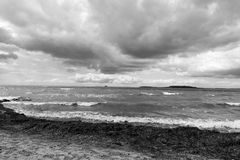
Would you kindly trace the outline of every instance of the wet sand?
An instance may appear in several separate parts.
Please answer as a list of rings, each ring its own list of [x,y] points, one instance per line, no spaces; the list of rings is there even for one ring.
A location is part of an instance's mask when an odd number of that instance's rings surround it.
[[[193,127],[180,127],[171,129],[149,126],[138,126],[127,123],[94,123],[78,121],[59,121],[30,118],[20,114],[16,113],[12,110],[4,107],[0,103],[0,159],[87,159],[197,159],[240,159],[240,133],[220,133],[216,131],[201,130]]]

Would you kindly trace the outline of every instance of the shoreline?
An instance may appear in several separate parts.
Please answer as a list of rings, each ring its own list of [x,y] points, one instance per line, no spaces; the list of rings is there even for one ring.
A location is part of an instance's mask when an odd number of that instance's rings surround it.
[[[62,139],[77,136],[86,136],[99,137],[96,139],[106,139],[111,142],[107,142],[99,140],[99,144],[106,146],[113,145],[121,148],[127,147],[134,151],[148,155],[154,158],[178,157],[184,156],[182,158],[199,159],[215,158],[224,159],[240,159],[240,133],[221,133],[217,131],[201,130],[195,127],[187,127],[165,128],[151,126],[135,125],[128,123],[124,123],[98,122],[94,123],[81,121],[61,121],[31,118],[15,112],[11,109],[5,108],[0,102],[0,130],[3,130],[27,135],[41,134],[50,137],[55,137]]]

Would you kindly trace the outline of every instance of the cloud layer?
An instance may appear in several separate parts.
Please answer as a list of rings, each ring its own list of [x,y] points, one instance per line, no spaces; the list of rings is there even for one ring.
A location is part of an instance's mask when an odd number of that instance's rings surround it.
[[[126,0],[121,1],[115,0],[111,1],[107,0],[102,1],[92,1],[94,8],[96,19],[101,24],[104,34],[108,40],[117,44],[121,49],[123,53],[141,58],[161,57],[173,54],[191,52],[198,52],[228,45],[239,41],[240,37],[238,33],[240,28],[239,24],[240,12],[237,8],[240,7],[240,1],[233,1],[229,2],[221,0],[201,1],[192,1],[188,0],[184,1],[178,0],[166,1],[150,0],[136,0],[130,2]]]
[[[86,83],[96,83],[115,84],[131,84],[138,83],[139,81],[139,80],[133,77],[126,75],[109,75],[98,73],[89,73],[87,74],[76,74],[75,79],[77,82]]]
[[[94,83],[99,83],[106,82],[111,83],[120,82],[121,80],[134,83],[135,79],[129,78],[132,73],[140,73],[151,72],[153,68],[160,74],[165,74],[172,79],[179,77],[204,77],[217,78],[221,77],[232,78],[240,78],[240,72],[239,48],[240,38],[240,0],[234,0],[229,1],[223,0],[123,0],[53,0],[49,1],[43,0],[23,0],[19,1],[13,0],[0,0],[0,62],[19,59],[19,53],[31,53],[32,59],[34,59],[34,53],[46,55],[46,57],[57,58],[65,68],[78,68],[76,69],[65,69],[70,72],[63,74],[77,74],[75,81],[80,82],[90,81]],[[84,68],[93,72],[88,74],[77,73]],[[163,78],[167,76],[163,75],[156,78]]]
[[[0,42],[0,61],[6,61],[10,59],[17,59],[18,57],[14,52],[18,50],[16,47],[7,45],[5,44],[1,44]]]
[[[240,2],[237,0],[228,1],[220,0],[199,0],[195,1],[187,0],[165,0],[161,1],[157,0],[104,0],[100,1],[94,0],[70,0],[66,1],[62,0],[49,1],[37,0],[28,1],[2,0],[0,3],[0,27],[0,41],[9,44],[13,44],[21,48],[32,51],[41,51],[52,56],[66,59],[67,64],[84,66],[100,70],[104,73],[130,72],[143,69],[153,63],[155,59],[165,58],[169,55],[176,54],[192,54],[230,45],[234,45],[239,42],[240,37],[239,33],[240,29],[240,24],[239,20],[240,16]]]

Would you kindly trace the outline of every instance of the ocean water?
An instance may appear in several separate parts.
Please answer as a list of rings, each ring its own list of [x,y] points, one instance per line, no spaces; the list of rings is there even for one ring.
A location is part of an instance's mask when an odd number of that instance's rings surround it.
[[[0,99],[8,99],[12,101],[8,102],[4,102],[4,106],[15,110],[16,112],[23,113],[28,116],[43,118],[61,118],[66,119],[77,118],[89,120],[120,122],[128,121],[129,122],[160,125],[165,127],[184,126],[192,126],[205,129],[216,129],[221,131],[234,132],[240,132],[240,89],[184,89],[162,88],[155,89],[131,88],[92,87],[58,87],[8,86],[6,87],[0,87]],[[29,97],[32,101],[24,101],[24,99],[18,101],[14,101],[13,98],[20,97]]]

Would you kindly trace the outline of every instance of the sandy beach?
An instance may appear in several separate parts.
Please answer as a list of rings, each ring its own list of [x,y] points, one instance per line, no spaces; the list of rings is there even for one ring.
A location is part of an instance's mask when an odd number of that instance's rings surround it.
[[[93,160],[104,159],[117,159],[121,160],[128,159],[135,159],[144,160],[151,159],[150,157],[140,153],[128,151],[120,147],[115,147],[113,146],[108,148],[100,147],[96,140],[94,140],[94,137],[89,136],[75,137],[76,142],[72,139],[65,138],[63,139],[50,138],[45,136],[39,135],[28,135],[16,133],[0,130],[0,159],[8,160],[16,159],[16,160],[20,159],[24,160],[39,159],[53,159],[66,160],[89,159]]]
[[[58,121],[30,118],[20,114],[16,113],[12,110],[6,108],[1,105],[0,128],[0,158],[3,159],[171,159],[190,159],[194,160],[213,159],[238,159],[240,156],[240,133],[222,133],[215,131],[202,130],[192,127],[181,127],[170,129],[147,126],[138,126],[127,123],[94,123],[78,121]]]

